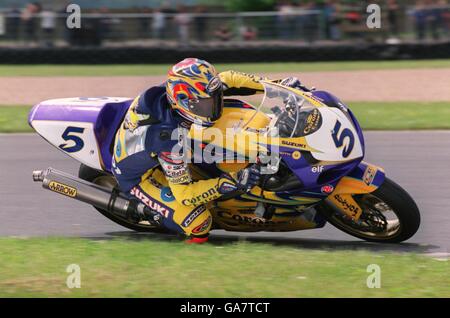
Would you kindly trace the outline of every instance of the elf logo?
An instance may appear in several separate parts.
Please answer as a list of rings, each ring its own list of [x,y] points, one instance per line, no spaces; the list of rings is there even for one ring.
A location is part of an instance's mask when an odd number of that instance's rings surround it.
[[[313,166],[311,169],[312,172],[315,173],[319,173],[323,172],[324,167],[322,166]]]

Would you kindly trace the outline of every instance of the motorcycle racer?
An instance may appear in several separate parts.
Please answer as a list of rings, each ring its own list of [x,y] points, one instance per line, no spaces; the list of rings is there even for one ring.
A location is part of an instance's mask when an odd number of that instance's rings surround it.
[[[223,109],[227,104],[222,97],[236,95],[251,95],[265,92],[260,81],[266,78],[234,71],[218,73],[210,63],[196,58],[188,58],[173,66],[168,73],[167,81],[163,85],[152,87],[137,97],[132,103],[116,136],[113,154],[112,170],[121,191],[141,201],[149,207],[163,216],[162,225],[169,229],[187,236],[192,243],[202,243],[207,241],[213,218],[207,207],[207,203],[216,200],[222,196],[237,191],[250,191],[260,180],[260,170],[258,165],[252,165],[234,174],[223,174],[216,178],[206,180],[194,181],[190,169],[182,154],[172,151],[176,145],[180,145],[180,141],[171,139],[173,131],[181,127],[189,129],[192,124],[210,126],[221,117]],[[302,87],[297,78],[287,78],[280,83],[293,87]]]

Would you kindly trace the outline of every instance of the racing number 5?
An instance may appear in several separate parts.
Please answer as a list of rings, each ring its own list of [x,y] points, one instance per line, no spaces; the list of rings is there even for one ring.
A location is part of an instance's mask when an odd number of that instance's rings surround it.
[[[70,126],[66,128],[66,129],[62,135],[62,139],[66,141],[73,141],[75,145],[68,147],[68,143],[66,143],[59,145],[59,148],[64,151],[70,153],[72,153],[80,151],[84,146],[84,141],[78,136],[75,134],[83,134],[85,128],[83,128]]]
[[[332,137],[336,147],[339,148],[343,146],[344,144],[345,139],[348,138],[349,140],[347,146],[343,148],[342,155],[344,158],[348,157],[353,149],[355,139],[353,134],[351,130],[347,128],[343,129],[339,136],[339,132],[341,129],[341,123],[337,120],[332,132]]]

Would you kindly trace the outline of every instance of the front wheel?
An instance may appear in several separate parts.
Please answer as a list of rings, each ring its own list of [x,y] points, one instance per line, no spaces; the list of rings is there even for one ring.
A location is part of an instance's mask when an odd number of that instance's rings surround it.
[[[390,179],[386,178],[384,182],[376,191],[366,194],[357,194],[353,195],[353,199],[359,204],[363,211],[359,220],[356,222],[350,219],[326,202],[319,207],[319,210],[326,219],[333,225],[344,232],[351,235],[371,242],[398,243],[406,240],[412,237],[418,230],[420,223],[420,214],[417,206],[414,201],[406,191]]]

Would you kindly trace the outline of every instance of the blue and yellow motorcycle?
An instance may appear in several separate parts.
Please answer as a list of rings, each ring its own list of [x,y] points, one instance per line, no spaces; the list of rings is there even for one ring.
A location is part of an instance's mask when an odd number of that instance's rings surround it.
[[[238,193],[210,203],[209,209],[213,215],[214,229],[244,232],[268,231],[281,232],[321,228],[328,222],[344,232],[367,241],[393,243],[405,241],[415,234],[420,224],[420,213],[414,201],[404,189],[386,177],[382,168],[363,161],[365,148],[362,130],[350,109],[336,97],[325,91],[289,88],[272,82],[264,82],[265,95],[259,106],[255,107],[241,100],[226,99],[222,118],[212,127],[197,129],[193,125],[187,139],[194,157],[197,148],[201,148],[202,154],[219,158],[211,162],[194,160],[190,165],[196,179],[210,179],[224,172],[235,173],[257,159],[266,171],[259,186],[246,193]],[[34,180],[42,182],[45,189],[91,204],[101,213],[118,224],[140,232],[167,232],[158,223],[158,213],[130,200],[116,189],[117,184],[111,173],[111,160],[114,137],[131,103],[131,98],[106,98],[73,98],[47,101],[34,106],[29,117],[29,123],[42,137],[62,151],[81,162],[78,178],[50,168],[33,173]],[[131,210],[138,210],[148,216],[144,221],[129,218]]]

